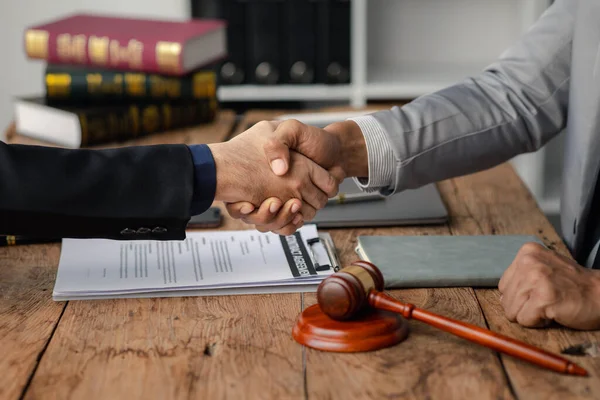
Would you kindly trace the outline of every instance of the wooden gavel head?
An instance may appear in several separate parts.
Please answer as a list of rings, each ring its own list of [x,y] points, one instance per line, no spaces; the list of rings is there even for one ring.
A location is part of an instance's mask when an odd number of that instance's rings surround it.
[[[319,306],[324,313],[331,318],[337,320],[346,320],[354,317],[368,305],[368,295],[371,290],[383,291],[384,287],[384,280],[380,270],[374,265],[365,261],[356,261],[351,265],[328,277],[322,281],[317,290],[317,297]]]

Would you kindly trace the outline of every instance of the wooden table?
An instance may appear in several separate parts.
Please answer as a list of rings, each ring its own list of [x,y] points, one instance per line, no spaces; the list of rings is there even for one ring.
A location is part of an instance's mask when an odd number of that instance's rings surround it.
[[[54,302],[51,297],[60,251],[60,244],[0,248],[0,399],[87,399],[276,398],[382,398],[539,399],[600,398],[600,358],[572,357],[590,372],[591,378],[571,377],[553,373],[478,346],[411,320],[409,339],[394,347],[370,353],[345,354],[325,353],[303,348],[292,339],[291,330],[298,313],[316,300],[314,294],[288,294],[91,301]],[[406,227],[371,229],[330,229],[343,263],[354,260],[355,237],[360,234],[389,235],[429,235],[534,234],[562,254],[568,254],[564,245],[512,168],[507,164],[479,173],[437,184],[451,216],[449,224],[429,227]],[[505,320],[496,289],[451,288],[394,290],[392,295],[426,309],[485,327],[556,352],[569,345],[600,340],[600,332],[579,332],[561,328],[526,329]],[[181,141],[192,143],[223,140],[262,118],[270,118],[271,113],[249,112],[237,126],[233,113],[223,112],[213,125],[145,139],[146,143]],[[222,229],[247,229],[242,223],[227,218]],[[9,135],[12,142],[23,140],[18,136]]]

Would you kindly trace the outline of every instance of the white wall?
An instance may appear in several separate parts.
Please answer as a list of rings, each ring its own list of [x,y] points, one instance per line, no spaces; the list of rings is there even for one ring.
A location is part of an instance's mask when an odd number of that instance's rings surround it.
[[[0,0],[0,140],[3,139],[5,129],[12,119],[13,105],[13,98],[20,95],[41,94],[43,89],[43,77],[44,63],[38,60],[32,61],[26,59],[23,46],[23,33],[26,27],[53,19],[72,12],[94,12],[116,14],[126,16],[177,18],[187,18],[190,14],[189,0],[9,0]]]

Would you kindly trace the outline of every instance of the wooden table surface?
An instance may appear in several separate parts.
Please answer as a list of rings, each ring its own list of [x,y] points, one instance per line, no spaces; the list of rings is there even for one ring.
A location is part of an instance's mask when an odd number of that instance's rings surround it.
[[[343,354],[319,352],[302,347],[293,340],[290,332],[300,311],[315,301],[315,294],[289,294],[55,302],[51,298],[60,252],[60,243],[0,248],[0,399],[101,399],[274,398],[380,398],[541,399],[600,398],[600,358],[570,357],[589,371],[592,376],[585,378],[560,375],[494,352],[412,320],[408,340],[394,347],[369,353]],[[329,230],[344,264],[355,260],[354,249],[357,234],[386,235],[430,235],[533,234],[564,255],[568,254],[562,242],[510,165],[506,164],[481,173],[440,182],[438,187],[451,216],[449,224],[435,226]],[[496,289],[457,288],[394,290],[391,294],[425,309],[482,326],[555,352],[573,344],[600,340],[600,332],[580,332],[557,327],[545,329],[526,329],[505,320]],[[182,142],[191,143],[225,140],[260,119],[272,117],[272,112],[248,112],[238,124],[232,112],[223,112],[214,124],[169,135],[154,135],[143,140],[147,143]],[[248,229],[241,222],[226,219],[222,229]],[[10,142],[24,142],[20,136],[10,133]]]

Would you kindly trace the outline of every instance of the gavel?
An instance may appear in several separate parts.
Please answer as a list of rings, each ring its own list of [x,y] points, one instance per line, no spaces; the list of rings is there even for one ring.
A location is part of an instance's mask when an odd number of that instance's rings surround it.
[[[469,323],[459,321],[417,308],[412,304],[403,303],[382,292],[384,288],[384,279],[380,270],[374,265],[365,261],[357,261],[323,280],[317,289],[317,296],[319,307],[329,318],[339,321],[345,321],[357,316],[368,307],[400,314],[407,319],[415,319],[470,341],[551,370],[572,375],[587,376],[586,370],[566,359],[538,348]]]

